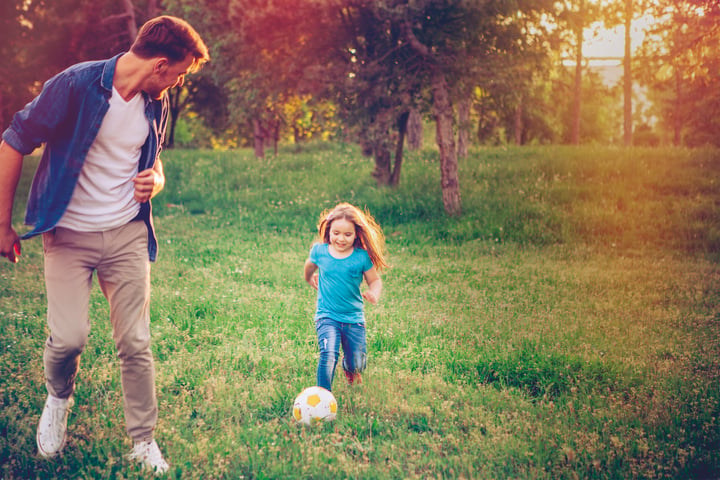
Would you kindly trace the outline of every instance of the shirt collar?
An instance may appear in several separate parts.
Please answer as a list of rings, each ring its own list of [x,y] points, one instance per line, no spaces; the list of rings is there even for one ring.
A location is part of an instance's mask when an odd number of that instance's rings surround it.
[[[121,53],[108,60],[103,68],[101,80],[101,86],[110,92],[112,91],[113,81],[116,64],[120,56],[121,56],[125,53]]]

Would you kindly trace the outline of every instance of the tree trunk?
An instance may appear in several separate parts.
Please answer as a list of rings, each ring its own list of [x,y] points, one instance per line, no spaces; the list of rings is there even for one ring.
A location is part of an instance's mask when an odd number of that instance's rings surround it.
[[[514,117],[514,139],[516,145],[523,145],[523,133],[524,128],[523,121],[523,105],[522,98],[521,96],[516,107]]]
[[[178,89],[173,88],[168,90],[167,94],[169,99],[170,108],[169,109],[169,124],[165,144],[169,149],[174,147],[174,136],[177,120],[179,115],[180,105],[179,99],[180,93]]]
[[[458,107],[458,118],[459,122],[458,129],[458,137],[457,154],[459,158],[466,158],[468,155],[469,131],[471,127],[470,122],[470,111],[471,105],[469,100],[466,99],[459,102]]]
[[[584,21],[583,19],[584,9],[584,0],[579,1],[579,13],[575,32],[577,44],[576,53],[576,62],[575,75],[572,129],[571,143],[576,145],[580,144],[581,114],[582,84],[583,41]]]
[[[373,148],[375,163],[375,168],[372,175],[376,180],[378,186],[385,186],[390,185],[391,174],[390,169],[390,153],[388,149],[380,145]]]
[[[3,97],[2,91],[0,91],[0,125],[4,126],[8,125],[5,120],[5,112],[6,110]]]
[[[170,148],[174,147],[175,132],[177,123],[181,113],[186,106],[189,98],[187,94],[183,97],[184,87],[175,87],[167,90],[170,105],[169,112],[169,124],[167,128],[168,130],[166,134],[166,146]]]
[[[672,121],[673,131],[673,146],[680,146],[682,142],[682,116],[680,112],[682,111],[682,86],[681,75],[676,65],[675,72],[675,100],[674,117]]]
[[[278,153],[279,144],[280,136],[280,122],[276,121],[273,127],[273,146],[274,156],[277,157]]]
[[[404,112],[397,121],[398,133],[398,138],[396,146],[394,166],[388,183],[392,186],[398,186],[400,179],[400,175],[403,159],[404,142],[408,126],[408,122],[410,114],[409,112]]]
[[[123,5],[125,10],[126,18],[126,23],[129,37],[131,43],[134,41],[138,34],[138,30],[136,21],[134,5],[133,6],[132,0],[123,0]]]
[[[259,119],[253,119],[253,127],[254,145],[254,149],[255,157],[259,159],[264,157],[264,138],[263,129],[261,123]]]
[[[437,142],[440,153],[441,183],[443,202],[446,213],[451,216],[457,216],[461,214],[461,202],[459,189],[458,168],[453,129],[453,110],[449,95],[446,79],[443,73],[438,68],[433,74],[431,87],[433,95],[433,112],[436,122]]]
[[[177,116],[173,115],[170,118],[170,125],[168,131],[166,143],[166,148],[170,149],[174,148],[174,144],[175,138],[174,138],[176,127],[177,120]]]
[[[159,15],[160,9],[159,9],[157,4],[157,0],[148,0],[146,10],[148,19],[154,18],[155,17]],[[132,0],[128,0],[126,1],[130,1]]]
[[[423,123],[422,116],[418,110],[413,108],[410,112],[408,120],[407,135],[408,146],[409,150],[414,151],[420,150],[422,148],[423,138]]]
[[[624,146],[631,146],[633,141],[632,120],[632,83],[631,60],[631,29],[633,10],[633,4],[632,0],[626,0],[625,5],[625,21],[624,70]]]
[[[489,108],[485,99],[482,99],[477,107],[478,118],[477,133],[477,141],[482,144],[492,140],[492,144],[498,144],[497,127],[498,119],[492,108]]]
[[[446,213],[451,216],[461,215],[461,204],[459,188],[457,156],[456,155],[453,127],[453,111],[448,90],[447,80],[437,64],[431,78],[431,88],[433,96],[433,113],[436,123],[436,140],[440,151],[441,183],[443,202]],[[401,22],[401,28],[406,39],[412,48],[425,58],[432,58],[432,54],[429,48],[420,42],[414,34],[408,21]]]

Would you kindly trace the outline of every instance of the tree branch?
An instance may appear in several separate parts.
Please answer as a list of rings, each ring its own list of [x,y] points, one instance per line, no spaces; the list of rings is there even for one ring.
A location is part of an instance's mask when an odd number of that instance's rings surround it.
[[[419,54],[424,57],[429,57],[431,53],[430,49],[418,39],[412,30],[410,23],[407,19],[403,19],[400,23],[401,30],[404,37],[410,46]]]
[[[132,17],[132,15],[127,13],[123,13],[119,14],[116,14],[105,16],[101,21],[102,24],[105,24],[117,21],[126,21],[127,19]]]

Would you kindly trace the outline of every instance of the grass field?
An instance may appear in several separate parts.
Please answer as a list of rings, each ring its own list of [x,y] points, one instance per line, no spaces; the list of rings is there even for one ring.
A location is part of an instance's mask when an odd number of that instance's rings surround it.
[[[409,153],[398,189],[376,188],[370,174],[373,164],[350,146],[320,145],[258,161],[249,152],[171,151],[164,155],[168,186],[154,201],[161,251],[153,270],[152,327],[160,416],[156,437],[172,468],[169,478],[286,479],[425,479],[720,478],[720,151],[549,147],[475,150],[459,165],[464,215],[451,219],[443,215],[435,153]],[[50,462],[36,455],[35,428],[46,396],[41,358],[46,331],[41,240],[25,241],[20,264],[0,263],[0,479],[49,478],[142,478],[125,456],[131,446],[124,429],[118,362],[110,336],[107,304],[96,286],[90,302],[94,328],[82,361],[64,457]],[[362,386],[348,387],[340,374],[332,387],[340,405],[337,421],[314,428],[301,428],[291,419],[292,400],[302,388],[315,383],[317,344],[312,319],[316,293],[302,281],[302,270],[321,210],[345,200],[370,209],[386,231],[391,269],[384,274],[384,294],[378,306],[367,306],[369,363]],[[18,229],[35,158],[27,160],[15,215]]]

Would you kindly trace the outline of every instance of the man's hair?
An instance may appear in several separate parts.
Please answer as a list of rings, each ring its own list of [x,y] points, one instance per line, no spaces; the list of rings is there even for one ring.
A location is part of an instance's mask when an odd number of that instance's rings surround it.
[[[179,18],[165,15],[154,18],[146,22],[141,28],[134,43],[129,50],[139,57],[147,59],[157,57],[166,57],[172,63],[181,62],[191,53],[194,60],[190,71],[195,71],[210,59],[207,47],[199,35],[190,24]]]

